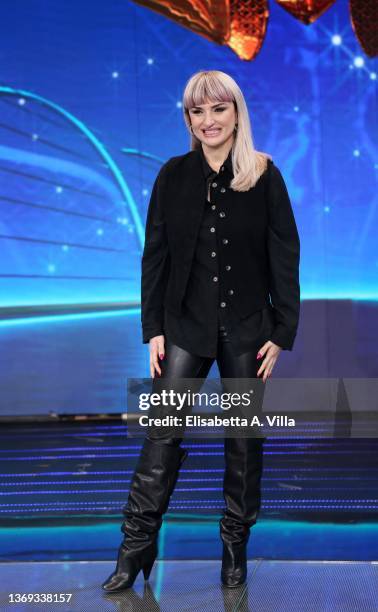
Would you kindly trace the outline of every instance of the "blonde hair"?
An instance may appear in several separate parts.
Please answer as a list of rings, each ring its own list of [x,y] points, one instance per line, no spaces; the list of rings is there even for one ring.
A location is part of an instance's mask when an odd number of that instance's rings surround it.
[[[205,104],[207,100],[219,102],[233,102],[237,115],[237,127],[232,148],[232,161],[234,177],[229,186],[236,191],[247,191],[254,186],[267,167],[268,158],[272,159],[270,155],[255,150],[254,146],[248,109],[242,92],[234,79],[224,72],[215,70],[197,72],[187,82],[183,96],[183,109],[185,123],[190,131],[190,124],[189,109],[199,105]],[[190,150],[195,150],[201,147],[201,141],[190,132]]]

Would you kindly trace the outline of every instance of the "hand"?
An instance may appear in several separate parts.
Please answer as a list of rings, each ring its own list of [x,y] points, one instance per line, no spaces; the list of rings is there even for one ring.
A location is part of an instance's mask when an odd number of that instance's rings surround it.
[[[257,373],[258,378],[261,373],[263,373],[263,382],[265,383],[268,377],[270,377],[274,366],[277,359],[282,349],[281,347],[275,344],[271,341],[267,341],[260,349],[257,354],[260,355],[264,358]]]
[[[164,335],[159,335],[154,337],[149,340],[150,358],[150,369],[151,377],[154,378],[155,376],[155,370],[161,377],[161,369],[159,363],[159,359],[162,360],[165,355],[165,339]]]

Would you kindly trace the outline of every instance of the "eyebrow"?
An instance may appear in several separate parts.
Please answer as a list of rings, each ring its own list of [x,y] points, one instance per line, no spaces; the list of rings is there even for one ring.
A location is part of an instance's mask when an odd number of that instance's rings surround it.
[[[214,108],[222,104],[227,104],[227,102],[221,102],[217,103],[211,106],[211,108]],[[201,106],[194,106],[191,108],[197,109],[201,109],[203,105]]]

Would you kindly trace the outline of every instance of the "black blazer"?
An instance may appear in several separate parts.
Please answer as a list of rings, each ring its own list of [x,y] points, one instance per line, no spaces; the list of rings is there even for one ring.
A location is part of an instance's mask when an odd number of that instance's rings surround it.
[[[298,233],[289,197],[282,175],[272,160],[268,159],[268,166],[253,188],[246,192],[236,192],[228,188],[223,193],[224,198],[232,198],[232,206],[238,210],[227,227],[227,256],[231,266],[232,284],[234,288],[233,305],[239,316],[243,318],[268,305],[273,305],[276,326],[270,339],[275,343],[290,350],[293,345],[298,326],[300,305],[299,268],[300,246]],[[162,166],[153,186],[147,217],[145,243],[142,259],[141,293],[143,342],[147,342],[152,337],[163,333],[164,307],[179,317],[187,285],[206,198],[206,184],[203,175],[199,150],[171,158]]]

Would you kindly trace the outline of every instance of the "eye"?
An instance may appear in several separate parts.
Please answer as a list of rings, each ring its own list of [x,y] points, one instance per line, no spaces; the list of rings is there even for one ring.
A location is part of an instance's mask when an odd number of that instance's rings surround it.
[[[216,112],[220,111],[221,112],[227,109],[224,107],[217,107],[216,110]]]

